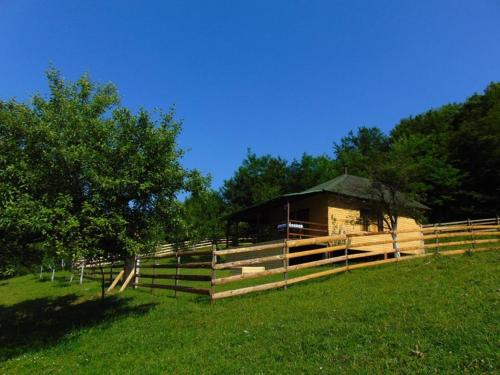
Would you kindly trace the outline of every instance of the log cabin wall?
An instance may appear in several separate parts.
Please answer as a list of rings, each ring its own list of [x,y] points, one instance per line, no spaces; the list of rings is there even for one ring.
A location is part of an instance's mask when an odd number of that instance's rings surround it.
[[[360,201],[358,202],[340,197],[333,197],[328,200],[328,223],[330,235],[363,232],[365,228],[370,232],[378,232],[379,226],[378,218],[372,214],[368,216],[369,221],[368,228],[364,227],[363,219],[361,213],[367,206]],[[400,217],[398,220],[398,231],[408,231],[412,230],[416,231],[420,231],[420,226],[413,218],[407,217]],[[421,248],[423,247],[422,240],[416,239],[415,241],[401,242],[400,248],[410,254],[417,254],[422,252]],[[352,238],[352,246],[354,249],[357,243],[378,242],[390,239],[390,234],[382,234],[366,237]],[[374,251],[385,251],[393,249],[391,244],[364,246],[360,247],[361,250]],[[398,240],[406,240],[416,237],[415,233],[402,233],[398,235]],[[383,231],[390,231],[384,221],[383,226]]]

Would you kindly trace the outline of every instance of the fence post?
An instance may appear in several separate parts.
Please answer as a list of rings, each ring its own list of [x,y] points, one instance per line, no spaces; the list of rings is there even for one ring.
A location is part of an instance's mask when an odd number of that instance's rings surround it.
[[[155,284],[156,277],[157,271],[157,267],[156,269],[157,262],[156,253],[154,253],[153,256],[153,275],[151,285]],[[151,293],[153,293],[154,289],[152,286],[150,289]]]
[[[437,229],[438,225],[437,223],[435,224],[434,225],[435,229],[434,233],[435,235],[436,251],[438,254],[440,250],[439,249],[439,230]]]
[[[80,279],[79,283],[82,284],[83,282],[83,278],[85,263],[84,259],[82,262],[81,268]]]
[[[52,269],[51,282],[53,282],[55,277],[55,266],[51,266]]]
[[[138,285],[140,281],[140,259],[138,258],[136,258],[135,265],[135,272],[134,289],[138,288],[137,287],[137,283]]]
[[[387,249],[385,245],[384,246],[384,260],[388,259]],[[392,239],[392,233],[391,235],[391,241]],[[392,241],[391,243],[391,249],[392,247]]]
[[[425,254],[426,252],[424,238],[423,228],[422,224],[419,224],[420,231],[420,235],[422,239],[420,242],[422,247],[420,255],[421,253]]]
[[[176,274],[174,282],[175,289],[174,290],[174,297],[176,297],[177,293],[177,289],[179,281],[178,278],[180,271],[179,264],[180,266],[181,257],[179,251],[176,251]]]
[[[288,252],[288,248],[287,239],[285,239],[283,243],[283,268],[285,269],[284,276],[285,285],[284,286],[284,290],[287,290],[288,274],[288,257],[287,259]]]
[[[109,275],[109,279],[110,285],[113,280],[113,276],[112,278],[113,273],[114,259],[112,259],[111,262],[110,270]]]
[[[470,219],[468,217],[467,222],[468,227],[470,234],[471,232],[471,238],[472,246],[470,247],[470,251],[474,250],[476,246],[475,237],[474,233],[473,226]]]
[[[211,274],[211,281],[210,298],[212,302],[214,301],[213,297],[216,291],[215,289],[216,269],[215,267],[217,263],[217,256],[215,252],[217,250],[217,246],[215,242],[212,245],[212,253]]]
[[[39,278],[42,279],[43,277],[43,265],[41,265],[40,268],[40,274]]]
[[[346,238],[345,255],[345,261],[346,273],[349,269],[348,268],[348,251],[351,244],[351,237],[347,234],[346,233]]]
[[[74,276],[74,264],[73,260],[71,261],[70,272],[71,272],[69,282],[71,284],[73,280]]]

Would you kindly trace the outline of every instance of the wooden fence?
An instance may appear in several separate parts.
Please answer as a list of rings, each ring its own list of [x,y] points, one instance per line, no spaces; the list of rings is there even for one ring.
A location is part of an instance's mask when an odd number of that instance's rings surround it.
[[[175,296],[178,291],[210,296],[210,282],[212,278],[212,254],[214,250],[214,245],[209,241],[191,247],[191,250],[174,250],[173,248],[168,250],[163,249],[157,253],[136,257],[134,286],[139,288],[162,289],[166,289],[173,290]],[[181,282],[189,285],[180,285]]]
[[[468,220],[450,222],[438,223],[426,224],[422,225],[423,228],[438,227],[448,226],[467,225],[500,225],[500,216],[497,216],[493,218],[479,219],[466,219]]]
[[[126,267],[123,261],[98,260],[92,263],[80,264],[81,278],[101,280],[101,267],[105,270],[106,280],[110,285],[107,291],[111,290],[122,280],[121,291],[130,284],[136,288],[167,289],[175,293],[182,292],[204,295],[214,300],[277,288],[286,288],[290,285],[355,269],[405,261],[413,258],[429,256],[436,254],[449,255],[500,249],[500,223],[495,219],[472,220],[423,226],[420,230],[401,230],[396,233],[396,241],[386,235],[379,239],[373,240],[378,233],[361,233],[293,239],[222,249],[215,243],[207,241],[194,245],[169,245],[161,247],[157,252],[136,257],[132,264]],[[380,247],[372,245],[388,245]],[[412,245],[404,247],[405,243]]]
[[[214,275],[212,282],[211,298],[215,300],[269,289],[284,288],[293,284],[355,269],[403,261],[414,258],[436,254],[447,255],[460,254],[468,251],[475,252],[500,249],[500,225],[494,224],[474,224],[470,222],[466,224],[460,223],[422,228],[421,231],[398,231],[396,235],[407,234],[406,238],[397,240],[387,239],[376,241],[359,241],[370,236],[366,234],[352,234],[283,241],[278,243],[214,251]],[[365,245],[378,245],[411,242],[422,240],[420,247],[421,253],[416,255],[405,253],[400,257],[398,250],[386,248],[382,251],[360,250]],[[235,269],[247,266],[256,265],[277,260],[283,262],[281,267],[248,273],[218,277],[216,273],[220,270]],[[259,253],[263,256],[230,262],[226,262],[224,258],[229,255],[244,253]],[[222,290],[216,290],[221,286],[240,283],[246,280],[253,280],[258,281],[254,285]],[[310,257],[312,255],[324,255],[321,259],[290,265],[290,259]],[[267,251],[281,249],[281,254],[266,256]],[[268,282],[260,282],[271,277],[280,276],[280,280]],[[351,245],[355,236],[357,240],[356,246]],[[312,271],[305,274],[296,274],[305,270]]]
[[[124,263],[122,259],[100,259],[89,261],[81,260],[73,263],[72,268],[72,274],[80,278],[80,284],[85,279],[97,281],[102,281],[103,275],[105,284],[111,284],[115,280],[118,275],[123,273]]]

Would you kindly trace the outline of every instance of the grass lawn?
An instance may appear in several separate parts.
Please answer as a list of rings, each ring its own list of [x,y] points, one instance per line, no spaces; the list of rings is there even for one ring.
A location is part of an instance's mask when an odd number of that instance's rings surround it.
[[[38,280],[37,274],[0,281],[0,373],[63,373],[134,373],[138,374],[175,373],[211,374],[306,373],[480,373],[500,371],[500,271],[500,252],[492,251],[467,255],[443,257],[438,256],[354,271],[289,287],[287,291],[277,290],[217,301],[213,304],[203,297],[178,293],[178,298],[173,298],[173,291],[140,289],[109,296],[102,307],[98,299],[99,285],[94,282],[68,285],[68,274],[58,274],[55,282]]]

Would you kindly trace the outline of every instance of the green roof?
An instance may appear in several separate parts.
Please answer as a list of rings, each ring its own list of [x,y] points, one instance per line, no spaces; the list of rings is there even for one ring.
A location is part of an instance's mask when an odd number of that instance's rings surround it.
[[[298,193],[287,194],[286,196],[308,194],[320,192],[327,192],[340,194],[363,199],[374,199],[369,193],[371,184],[368,179],[352,175],[344,174],[318,185]]]
[[[352,175],[345,174],[300,192],[286,194],[244,209],[227,216],[230,218],[240,216],[245,213],[252,211],[254,211],[260,207],[267,206],[289,199],[298,198],[302,196],[311,195],[321,193],[331,193],[364,200],[377,200],[371,192],[371,182],[369,179]],[[416,201],[410,201],[409,205],[422,210],[427,210],[430,208]]]

